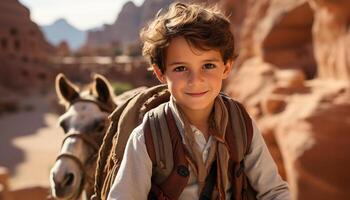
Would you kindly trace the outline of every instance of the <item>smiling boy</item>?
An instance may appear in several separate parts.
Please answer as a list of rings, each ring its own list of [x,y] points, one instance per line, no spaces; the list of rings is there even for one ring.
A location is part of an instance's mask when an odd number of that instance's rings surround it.
[[[226,96],[221,94],[222,81],[227,78],[231,71],[234,58],[234,41],[229,22],[221,13],[212,8],[206,8],[198,5],[175,3],[170,6],[167,12],[159,16],[146,28],[142,30],[141,35],[144,43],[143,52],[145,56],[149,58],[155,74],[162,83],[166,84],[171,95],[169,102],[165,103],[164,108],[170,110],[183,145],[186,166],[176,164],[178,156],[174,149],[174,168],[178,167],[174,176],[182,176],[186,182],[177,181],[182,177],[172,179],[164,186],[163,182],[154,177],[155,170],[145,132],[147,128],[147,114],[142,124],[135,129],[129,138],[121,165],[107,199],[205,199],[203,193],[210,184],[206,179],[214,174],[213,189],[209,190],[209,199],[247,199],[246,185],[250,186],[255,192],[255,199],[291,199],[287,183],[282,180],[278,173],[277,168],[256,125],[250,119],[242,127],[251,127],[252,135],[249,148],[242,162],[236,163],[243,170],[244,177],[247,177],[248,183],[244,182],[241,175],[236,172],[232,166],[232,150],[226,140],[232,134],[232,109],[229,105],[236,105]],[[237,145],[244,142],[239,140]]]
[[[188,118],[190,123],[200,130],[203,134],[207,141],[209,137],[208,128],[208,120],[214,104],[214,100],[218,95],[221,90],[222,80],[226,78],[231,70],[232,62],[230,61],[224,62],[219,51],[215,50],[211,50],[205,51],[194,48],[189,44],[183,36],[179,36],[172,39],[171,43],[165,51],[167,56],[165,62],[166,69],[162,72],[156,65],[153,66],[157,78],[163,83],[167,84],[169,90],[177,106],[179,106],[184,113]]]

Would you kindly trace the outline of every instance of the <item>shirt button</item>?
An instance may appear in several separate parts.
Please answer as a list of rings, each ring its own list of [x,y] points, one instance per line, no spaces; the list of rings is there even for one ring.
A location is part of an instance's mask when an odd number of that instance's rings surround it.
[[[187,177],[189,175],[189,171],[187,167],[183,165],[179,165],[177,168],[177,172],[180,176],[185,177]]]

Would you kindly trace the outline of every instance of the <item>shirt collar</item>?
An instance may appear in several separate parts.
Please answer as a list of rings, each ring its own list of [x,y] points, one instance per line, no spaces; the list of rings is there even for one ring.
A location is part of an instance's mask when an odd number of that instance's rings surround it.
[[[178,108],[174,98],[173,96],[170,96],[169,106],[174,116],[175,121],[184,142],[184,123],[179,114]],[[225,143],[225,131],[221,131],[219,130],[212,133],[210,137],[212,136],[218,141],[222,143]],[[221,97],[219,96],[214,100],[216,101],[214,105],[215,106],[223,106],[222,108],[226,108],[224,105],[224,102],[223,102]],[[195,127],[192,124],[191,127],[192,129],[195,128],[199,131],[201,131]],[[227,112],[226,113],[227,115]]]

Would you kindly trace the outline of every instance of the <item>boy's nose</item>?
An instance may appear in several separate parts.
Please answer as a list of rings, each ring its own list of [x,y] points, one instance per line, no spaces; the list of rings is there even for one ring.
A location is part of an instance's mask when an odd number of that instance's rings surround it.
[[[190,74],[188,82],[190,84],[194,84],[202,82],[204,82],[204,78],[202,74],[199,72],[194,72],[190,73]]]

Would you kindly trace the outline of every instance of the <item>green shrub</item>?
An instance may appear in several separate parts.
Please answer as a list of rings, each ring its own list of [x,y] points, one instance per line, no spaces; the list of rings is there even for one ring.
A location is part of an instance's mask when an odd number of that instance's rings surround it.
[[[133,89],[133,88],[132,84],[124,82],[112,82],[111,84],[113,88],[114,94],[118,95],[126,91]]]

